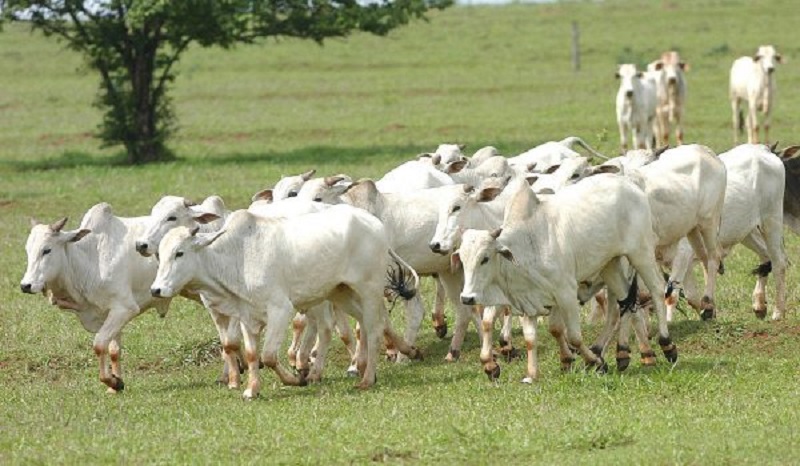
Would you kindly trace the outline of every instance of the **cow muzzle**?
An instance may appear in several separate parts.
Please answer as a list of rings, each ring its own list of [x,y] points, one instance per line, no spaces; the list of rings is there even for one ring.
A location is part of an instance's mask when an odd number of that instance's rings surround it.
[[[439,254],[445,255],[449,252],[449,248],[443,248],[443,246],[441,242],[433,242],[429,244],[429,246],[432,252]]]
[[[461,295],[461,300],[462,304],[467,305],[474,305],[476,304],[476,300],[474,296]]]
[[[20,288],[23,293],[33,294],[34,293],[33,289],[33,285],[29,283],[20,283]]]
[[[150,255],[148,251],[148,243],[146,242],[140,241],[136,241],[135,246],[136,251],[140,253],[142,255],[146,257]]]
[[[633,94],[634,94],[632,90],[629,90],[625,92],[625,97],[629,99],[633,98]]]

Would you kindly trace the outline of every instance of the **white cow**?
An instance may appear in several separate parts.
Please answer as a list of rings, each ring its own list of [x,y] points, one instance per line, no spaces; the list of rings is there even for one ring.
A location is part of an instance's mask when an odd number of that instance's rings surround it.
[[[406,162],[393,169],[388,172],[375,183],[380,192],[389,193],[418,190],[454,184],[453,180],[448,176],[437,169],[430,163],[415,160]]]
[[[523,328],[528,354],[527,374],[523,382],[529,383],[538,377],[535,348],[536,316],[550,315],[550,331],[559,343],[563,369],[568,369],[574,359],[569,345],[577,348],[588,365],[604,370],[605,362],[584,344],[581,337],[579,296],[585,295],[586,282],[601,278],[609,287],[610,305],[631,300],[636,281],[625,275],[623,259],[627,259],[652,293],[659,293],[664,287],[653,253],[656,243],[647,197],[634,183],[620,176],[600,174],[568,187],[545,199],[540,198],[524,184],[518,182],[513,197],[505,211],[502,229],[493,232],[466,230],[459,251],[451,256],[454,262],[463,264],[466,280],[460,297],[465,304],[508,305],[523,314]],[[666,323],[664,302],[656,302],[659,319],[659,342],[667,359],[673,362],[677,359],[677,349],[670,339]],[[499,367],[491,355],[491,333],[484,331],[481,360],[490,379],[499,377]],[[484,314],[484,325],[491,324],[495,316]],[[597,218],[602,218],[605,228],[597,229]]]
[[[758,143],[759,126],[756,112],[761,111],[764,115],[763,125],[765,142],[769,142],[769,131],[771,114],[775,103],[776,85],[776,79],[774,74],[777,64],[783,63],[782,57],[772,45],[761,45],[753,57],[744,56],[735,60],[730,71],[730,96],[733,118],[734,143],[738,142],[738,134],[746,126],[748,143]],[[747,118],[744,120],[740,105],[743,100],[747,102],[748,108]]]
[[[655,78],[657,99],[656,122],[657,129],[656,133],[658,144],[668,145],[671,125],[675,126],[677,145],[683,144],[683,135],[682,121],[686,98],[686,80],[683,72],[689,71],[689,65],[682,61],[677,51],[662,52],[660,59],[648,64],[648,72]]]
[[[298,175],[282,176],[273,188],[262,190],[253,195],[251,201],[263,200],[269,202],[277,201],[297,196],[299,191],[304,183],[313,177],[316,172],[315,168]]]
[[[785,179],[785,170],[782,161],[764,145],[744,144],[720,155],[719,159],[724,163],[727,171],[727,181],[718,242],[726,255],[736,245],[741,243],[758,255],[762,263],[754,272],[759,277],[753,294],[753,309],[757,317],[764,319],[767,313],[765,292],[767,275],[770,271],[774,272],[776,283],[776,306],[772,316],[774,320],[782,319],[785,312],[785,274],[787,260],[783,245],[783,227]],[[700,299],[693,282],[693,274],[689,271],[694,255],[690,244],[685,239],[680,242],[678,253],[673,263],[673,275],[676,281],[683,284],[688,302],[696,308],[700,308]],[[671,320],[677,296],[677,289],[668,303],[667,318]]]
[[[632,139],[634,148],[653,149],[653,135],[656,113],[656,84],[652,77],[645,77],[644,73],[637,70],[634,64],[624,64],[619,66],[616,77],[621,81],[616,98],[616,112],[621,144],[623,152],[628,149],[628,132],[632,132]]]
[[[582,155],[574,150],[574,146],[578,146],[583,148],[593,156],[606,160],[609,158],[597,152],[593,149],[579,137],[571,136],[559,141],[550,141],[539,145],[523,153],[508,159],[509,165],[513,167],[524,167],[524,171],[531,171],[543,173],[549,169],[554,165],[560,164],[564,159],[580,157]]]
[[[134,250],[134,240],[144,231],[146,217],[126,218],[114,216],[110,204],[100,203],[87,210],[78,230],[64,230],[66,217],[50,225],[34,224],[26,244],[28,265],[20,286],[24,293],[45,293],[52,304],[75,313],[85,329],[95,334],[93,349],[98,358],[100,380],[114,393],[124,389],[120,362],[121,334],[126,324],[147,309],[155,308],[163,318],[171,300],[150,296],[150,284],[155,277],[157,265],[155,259],[142,257]],[[107,357],[112,361],[109,372]]]
[[[248,386],[243,395],[247,400],[256,397],[260,389],[257,336],[268,322],[261,361],[276,372],[282,382],[291,385],[304,385],[305,380],[286,371],[279,363],[277,354],[295,308],[302,310],[326,300],[353,316],[361,326],[358,366],[362,376],[359,388],[368,388],[374,384],[378,350],[384,335],[402,352],[414,358],[420,358],[419,350],[409,346],[394,333],[382,300],[389,258],[399,259],[390,252],[385,230],[379,221],[367,213],[348,206],[335,206],[321,212],[288,218],[264,218],[245,211],[235,211],[221,230],[210,234],[198,234],[197,229],[177,228],[166,234],[159,247],[160,261],[156,278],[151,287],[152,296],[173,296],[185,287],[197,290],[212,311],[240,319],[245,339],[245,352],[249,373]]]

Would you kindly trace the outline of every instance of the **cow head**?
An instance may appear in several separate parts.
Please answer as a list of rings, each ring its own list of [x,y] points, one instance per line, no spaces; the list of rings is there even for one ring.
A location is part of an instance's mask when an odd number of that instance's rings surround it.
[[[208,223],[221,218],[225,208],[219,196],[211,196],[199,206],[185,198],[174,196],[165,196],[152,208],[144,234],[135,241],[135,248],[140,254],[147,257],[155,253],[158,249],[160,241],[168,231],[179,226],[190,227]]]
[[[501,244],[498,240],[502,230],[487,231],[470,229],[464,232],[460,249],[451,256],[451,263],[462,265],[464,272],[464,285],[461,295],[461,303],[468,305],[480,304],[485,305],[494,305],[509,304],[508,299],[498,284],[500,273],[501,261],[514,261],[514,257],[510,250]]]
[[[677,86],[682,79],[681,74],[689,70],[689,65],[681,60],[678,52],[676,51],[663,52],[660,60],[654,62],[654,68],[659,71],[663,71],[663,78],[668,86]]]
[[[619,66],[616,76],[620,81],[620,87],[618,93],[623,95],[628,99],[632,99],[635,91],[640,85],[639,81],[643,76],[643,72],[636,70],[636,65],[630,64],[623,64]]]
[[[754,61],[759,64],[765,73],[770,74],[774,72],[777,65],[783,63],[782,57],[772,45],[761,45],[753,58]]]
[[[331,204],[337,204],[341,203],[340,197],[348,188],[352,183],[352,179],[346,175],[340,174],[324,177],[311,179],[305,182],[298,193],[297,198],[309,201],[320,202]]]
[[[20,284],[21,290],[26,293],[38,293],[43,291],[48,283],[55,279],[61,272],[63,265],[66,260],[66,248],[80,240],[91,231],[87,229],[81,229],[65,231],[63,229],[67,221],[66,217],[50,225],[38,224],[32,220],[32,228],[26,243],[26,250],[28,262],[26,272]]]
[[[445,167],[454,162],[462,161],[466,161],[468,160],[462,151],[467,147],[463,144],[440,144],[437,148],[432,157],[432,165]],[[439,158],[435,158],[438,154]]]
[[[271,201],[277,201],[292,197],[296,197],[304,183],[310,180],[316,172],[315,168],[307,171],[307,172],[292,176],[282,176],[280,180],[277,182],[272,190],[272,194]]]
[[[201,270],[198,251],[208,246],[226,232],[224,228],[212,233],[199,233],[199,226],[191,228],[181,227],[171,229],[163,238],[159,245],[157,254],[159,261],[157,275],[151,287],[151,294],[155,297],[172,297],[179,293],[192,279],[199,269]]]

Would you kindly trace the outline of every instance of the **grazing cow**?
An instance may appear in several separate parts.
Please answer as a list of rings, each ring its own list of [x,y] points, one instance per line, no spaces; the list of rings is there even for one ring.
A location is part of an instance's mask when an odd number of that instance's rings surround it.
[[[465,280],[461,298],[465,304],[508,305],[523,314],[523,327],[528,357],[527,375],[523,381],[529,383],[537,378],[535,316],[550,315],[550,332],[558,340],[563,368],[568,369],[574,359],[570,346],[578,349],[588,366],[605,369],[604,361],[584,344],[581,337],[579,296],[586,296],[585,283],[601,278],[609,288],[609,304],[628,303],[636,282],[625,275],[623,259],[627,260],[652,293],[659,293],[664,287],[653,253],[656,243],[647,197],[634,183],[620,176],[600,174],[568,187],[546,199],[541,199],[523,183],[519,183],[505,212],[502,229],[491,232],[468,229],[463,235],[460,250],[451,256],[452,262],[464,264]],[[673,362],[677,359],[677,348],[671,342],[666,323],[664,302],[658,301],[656,305],[659,318],[659,342],[667,359]],[[490,379],[499,377],[499,367],[491,355],[491,334],[485,330],[480,358]],[[484,325],[490,324],[494,317],[484,314]],[[605,228],[598,229],[595,222],[602,217]]]
[[[620,135],[621,147],[623,152],[628,149],[628,131],[632,132],[633,148],[653,149],[653,132],[656,114],[656,84],[652,77],[645,77],[644,73],[637,70],[634,64],[624,64],[619,66],[616,76],[620,81],[620,85],[616,98],[616,114]]]
[[[730,95],[733,117],[734,144],[738,142],[738,135],[746,125],[748,143],[758,143],[759,126],[757,116],[758,110],[763,113],[764,142],[768,144],[771,113],[775,104],[776,84],[775,71],[777,64],[783,63],[782,57],[772,45],[762,45],[753,57],[744,56],[735,60],[730,71]],[[748,110],[747,118],[744,120],[740,105],[743,100],[747,102]]]
[[[776,307],[772,317],[776,320],[783,318],[785,310],[785,273],[787,260],[783,245],[783,229],[785,174],[783,163],[764,145],[744,144],[718,156],[727,169],[727,180],[719,234],[719,242],[725,256],[736,245],[741,243],[758,255],[762,263],[754,272],[759,277],[753,294],[753,309],[757,317],[764,319],[767,313],[765,292],[767,275],[770,271],[774,272],[776,283]],[[693,282],[693,274],[689,271],[694,255],[688,240],[682,239],[673,263],[673,274],[676,282],[682,283],[689,303],[696,308],[700,308],[700,300]],[[670,302],[668,298],[667,319],[671,320],[677,297],[676,289]]]
[[[648,71],[654,75],[656,80],[657,108],[656,112],[657,138],[658,144],[668,145],[672,125],[674,125],[677,145],[683,144],[684,136],[682,125],[682,121],[686,97],[686,82],[684,73],[689,70],[689,65],[682,61],[677,51],[663,52],[660,59],[648,65]]]
[[[155,277],[157,266],[155,259],[142,257],[134,250],[134,241],[144,230],[146,217],[126,218],[114,216],[110,205],[102,203],[91,207],[84,216],[79,228],[75,230],[64,230],[66,217],[50,225],[34,224],[26,244],[28,263],[26,272],[21,282],[21,290],[26,293],[42,293],[48,296],[51,304],[75,313],[85,329],[95,335],[93,348],[99,362],[99,377],[112,394],[124,389],[120,360],[122,330],[127,323],[147,309],[155,308],[163,318],[166,313],[171,299],[150,296],[150,284]],[[111,369],[109,373],[107,357],[111,358]]]
[[[347,206],[335,206],[321,212],[288,218],[264,218],[243,210],[234,212],[221,230],[210,234],[198,234],[197,229],[177,228],[166,234],[159,247],[160,263],[151,290],[153,296],[173,296],[185,287],[198,291],[212,311],[240,319],[245,339],[245,353],[249,374],[248,386],[243,395],[247,400],[256,397],[260,389],[258,356],[256,347],[258,335],[268,322],[261,361],[276,372],[282,382],[289,385],[306,384],[304,375],[296,376],[285,370],[279,363],[277,354],[295,308],[302,310],[327,300],[353,316],[361,326],[358,366],[362,376],[359,388],[368,388],[374,384],[378,350],[384,335],[402,352],[414,358],[420,358],[419,351],[405,343],[392,329],[383,301],[384,287],[389,258],[400,261],[390,250],[385,230],[380,222],[366,212]]]

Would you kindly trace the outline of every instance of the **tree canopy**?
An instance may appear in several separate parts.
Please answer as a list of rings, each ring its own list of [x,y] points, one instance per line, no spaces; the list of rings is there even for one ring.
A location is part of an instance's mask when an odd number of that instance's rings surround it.
[[[101,80],[96,104],[105,111],[98,135],[106,146],[123,144],[130,164],[137,164],[170,159],[171,155],[165,143],[174,130],[174,115],[167,90],[176,77],[173,66],[190,45],[230,47],[236,44],[251,43],[267,37],[282,36],[314,40],[319,43],[330,37],[342,37],[358,31],[381,35],[424,15],[428,9],[447,7],[453,0],[402,0],[361,3],[354,0],[0,0],[3,20],[27,21],[33,29],[64,41],[69,48],[82,54],[91,68],[99,72]]]

